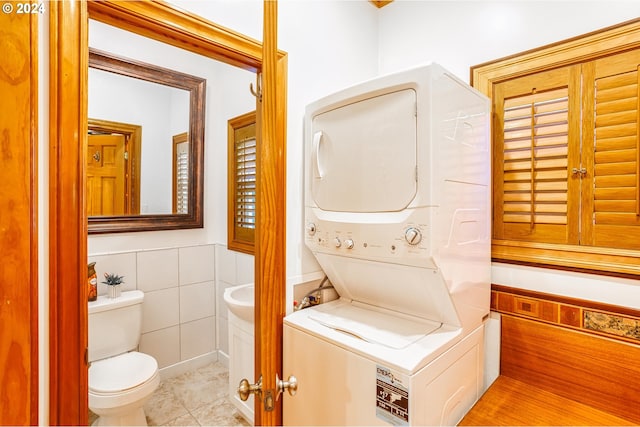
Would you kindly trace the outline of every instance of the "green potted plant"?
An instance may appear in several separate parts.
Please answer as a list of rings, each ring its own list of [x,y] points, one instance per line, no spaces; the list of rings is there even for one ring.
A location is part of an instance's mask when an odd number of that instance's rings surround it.
[[[121,286],[124,282],[124,276],[120,276],[116,274],[104,273],[105,281],[100,282],[107,285],[108,293],[108,298],[116,298],[120,296],[121,290]]]

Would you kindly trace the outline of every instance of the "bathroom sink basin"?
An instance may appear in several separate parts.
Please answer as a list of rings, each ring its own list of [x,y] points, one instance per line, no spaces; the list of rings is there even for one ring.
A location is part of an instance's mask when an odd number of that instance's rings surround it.
[[[227,288],[224,292],[223,298],[229,310],[239,318],[252,323],[254,322],[254,283]]]

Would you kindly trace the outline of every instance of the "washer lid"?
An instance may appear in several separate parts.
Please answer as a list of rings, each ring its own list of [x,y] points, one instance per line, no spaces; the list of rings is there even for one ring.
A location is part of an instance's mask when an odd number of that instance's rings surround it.
[[[89,388],[93,391],[100,393],[113,393],[122,391],[136,387],[152,378],[157,371],[158,367],[157,362],[153,357],[143,353],[135,352],[130,352],[121,355],[97,361],[92,363],[89,369]]]
[[[394,349],[403,349],[440,328],[442,324],[425,320],[404,318],[386,313],[380,310],[367,309],[359,307],[354,304],[344,305],[337,304],[328,306],[320,305],[309,315],[310,319],[332,329],[349,334],[367,342],[380,345]]]

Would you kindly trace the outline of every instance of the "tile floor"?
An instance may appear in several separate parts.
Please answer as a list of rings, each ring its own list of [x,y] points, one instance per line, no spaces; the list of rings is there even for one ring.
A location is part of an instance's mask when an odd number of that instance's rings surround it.
[[[228,370],[221,363],[216,362],[190,372],[162,381],[144,408],[149,426],[246,426],[250,425],[240,414],[231,403],[228,397]],[[90,424],[94,421],[96,415],[90,414]]]

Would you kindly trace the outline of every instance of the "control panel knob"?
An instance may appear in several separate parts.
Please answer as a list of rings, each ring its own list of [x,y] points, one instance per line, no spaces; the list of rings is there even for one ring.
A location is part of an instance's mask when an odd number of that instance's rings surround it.
[[[411,245],[416,245],[420,243],[422,239],[422,234],[420,230],[414,227],[409,227],[405,232],[405,238],[407,242]]]
[[[313,223],[308,223],[306,229],[307,229],[307,233],[311,236],[315,235],[316,231],[316,225]]]
[[[341,240],[337,237],[334,239],[334,243],[336,248],[340,248],[342,245],[342,244]]]
[[[344,243],[346,249],[352,249],[354,246],[354,241],[351,239],[346,239]]]

